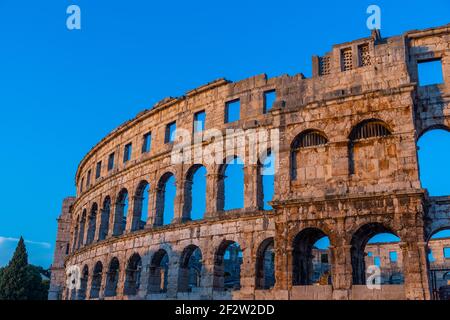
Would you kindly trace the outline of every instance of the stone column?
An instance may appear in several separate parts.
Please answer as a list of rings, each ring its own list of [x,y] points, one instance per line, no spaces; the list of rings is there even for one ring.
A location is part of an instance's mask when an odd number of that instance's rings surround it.
[[[255,211],[262,208],[263,206],[262,182],[261,180],[260,167],[256,164],[248,164],[244,166],[244,209],[251,211]]]
[[[182,211],[181,222],[187,221],[191,220],[192,207],[193,199],[192,189],[193,181],[187,179],[182,183],[183,189],[184,187],[183,194]]]
[[[254,256],[252,253],[252,247],[248,247],[243,250],[243,262],[241,266],[240,275],[240,286],[241,284],[240,293],[240,298],[245,300],[250,299],[254,299],[255,295],[255,282],[256,272],[255,268],[256,262],[256,253]]]
[[[103,265],[102,273],[101,284],[99,291],[99,299],[104,299],[105,295],[105,291],[108,274],[108,265]]]
[[[335,246],[330,246],[329,248],[331,255],[331,271],[333,291],[333,300],[346,300],[350,299],[351,290],[352,284],[352,275],[351,252],[351,245],[347,245],[341,242]]]
[[[275,265],[275,277],[276,281],[274,289],[278,291],[285,292],[287,297],[287,291],[291,288],[292,284],[292,249],[290,245],[288,245],[287,238],[287,228],[285,228],[285,222],[280,223],[275,223],[275,239],[274,243],[275,259],[274,263]]]
[[[169,257],[168,275],[167,280],[167,297],[170,298],[176,298],[178,289],[178,279],[179,257],[178,257],[174,254],[170,254]]]
[[[180,223],[184,221],[183,216],[183,212],[184,192],[184,188],[186,180],[184,179],[177,179],[176,182],[176,191],[174,207],[174,216],[172,222],[172,224]]]
[[[213,217],[217,215],[218,209],[219,207],[223,207],[224,199],[223,195],[220,189],[219,183],[223,179],[223,175],[215,173],[208,173],[206,176],[206,188],[207,192],[206,203],[206,207],[205,218],[209,217]]]
[[[201,292],[201,299],[207,300],[211,300],[213,298],[214,282],[214,266],[215,250],[214,245],[202,246],[208,250],[202,253],[202,261],[201,280],[200,284]],[[212,239],[207,239],[205,242],[212,243]]]
[[[116,221],[116,216],[115,218],[116,212],[116,203],[112,201],[111,202],[110,209],[110,213],[108,229],[108,233],[107,238],[112,236],[114,233],[114,228]]]
[[[133,196],[129,197],[128,213],[127,211],[125,230],[124,228],[124,233],[128,233],[132,231],[133,230],[138,230],[134,228],[136,223],[139,218],[140,217],[136,217],[140,213],[139,208],[135,209],[135,201],[140,200],[138,199],[142,197]],[[137,209],[139,213],[135,212]]]
[[[148,211],[148,216],[146,226],[145,228],[148,229],[152,228],[155,224],[156,212],[156,208],[157,198],[158,188],[156,184],[153,184],[155,188],[150,188],[149,190]]]
[[[405,294],[407,299],[412,300],[430,300],[431,296],[430,292],[428,275],[427,264],[427,256],[426,251],[427,243],[423,241],[422,242],[412,241],[405,242],[400,242],[400,247],[403,254],[403,268],[405,280]]]

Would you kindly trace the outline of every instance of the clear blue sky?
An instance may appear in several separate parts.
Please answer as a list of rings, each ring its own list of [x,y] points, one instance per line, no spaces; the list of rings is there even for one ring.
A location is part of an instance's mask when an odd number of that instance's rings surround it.
[[[41,1],[0,0],[0,105],[2,110],[0,171],[2,203],[0,211],[0,266],[6,263],[20,234],[26,238],[31,262],[47,267],[51,263],[56,230],[56,221],[63,197],[75,194],[74,177],[77,165],[87,151],[111,130],[164,97],[181,95],[186,91],[220,77],[236,80],[263,73],[273,76],[303,72],[308,77],[311,73],[311,55],[326,53],[333,44],[368,36],[366,7],[371,3],[378,4],[382,10],[382,34],[386,36],[399,34],[407,30],[441,25],[450,22],[450,2],[446,0],[408,1],[271,1],[256,0],[246,1],[107,1],[101,0]],[[66,8],[71,4],[80,5],[82,12],[82,31],[69,31],[66,27]]]

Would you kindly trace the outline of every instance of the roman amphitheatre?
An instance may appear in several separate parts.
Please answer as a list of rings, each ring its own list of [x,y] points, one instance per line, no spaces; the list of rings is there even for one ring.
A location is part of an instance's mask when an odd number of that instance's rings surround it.
[[[433,240],[432,235],[450,227],[450,197],[432,197],[420,182],[417,141],[430,130],[450,129],[450,25],[421,30],[413,30],[397,36],[385,37],[375,30],[369,37],[335,45],[325,55],[312,57],[312,76],[307,78],[301,74],[272,77],[260,75],[236,82],[220,79],[185,93],[182,97],[165,99],[114,130],[93,147],[80,162],[75,177],[77,196],[65,198],[58,222],[58,231],[49,298],[85,300],[108,299],[328,299],[341,300],[364,299],[401,299],[424,300],[443,298],[448,294],[450,260],[446,256],[450,239]],[[224,153],[224,163],[205,163],[192,152],[190,161],[173,163],[171,156],[176,145],[172,134],[182,128],[194,136],[211,129],[224,135],[227,129],[258,130],[277,134],[277,149],[270,147],[257,162],[235,161],[250,152],[249,144],[236,144],[235,154]],[[419,68],[429,63],[441,65],[442,82],[433,84],[423,84]],[[368,286],[369,266],[381,267],[381,281],[376,289]],[[398,242],[374,243],[369,240],[380,234],[391,234]],[[79,284],[73,287],[67,280],[74,265],[79,271]],[[278,166],[273,175],[262,175],[268,158]],[[242,205],[229,208],[230,195],[242,195]],[[238,168],[240,183],[230,183],[230,170]],[[202,147],[214,147],[220,138],[202,141]],[[203,181],[206,196],[195,191],[198,181]],[[204,211],[196,212],[198,199],[204,199]],[[324,238],[329,242],[324,249],[318,245]],[[273,194],[268,195],[268,184],[273,184]],[[430,252],[436,257],[434,263],[429,260]]]

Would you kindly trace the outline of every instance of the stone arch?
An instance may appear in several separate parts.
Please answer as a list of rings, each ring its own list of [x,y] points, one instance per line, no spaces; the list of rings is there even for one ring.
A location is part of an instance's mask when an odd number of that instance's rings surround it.
[[[165,172],[160,178],[157,185],[156,200],[156,211],[154,223],[154,226],[161,226],[170,223],[170,216],[165,205],[167,201],[172,199],[167,200],[167,193],[166,195],[167,186],[173,179],[173,183],[176,184],[176,179],[174,173],[170,172]],[[173,201],[175,201],[175,195],[173,195]],[[175,194],[176,192],[176,185],[175,187]]]
[[[203,165],[199,164],[195,164],[190,167],[186,174],[184,185],[184,193],[183,212],[182,221],[197,220],[203,219],[206,208],[206,178],[207,170]],[[197,183],[201,183],[200,187],[204,190],[204,194],[195,196],[197,201],[200,197],[203,202],[201,206],[203,208],[203,212],[198,212],[198,218],[193,218],[193,195],[192,197],[194,183],[196,183],[195,181],[196,175],[200,175],[203,170],[204,172],[203,181],[197,181]]]
[[[450,132],[450,127],[446,126],[448,125],[440,124],[435,124],[437,125],[433,125],[423,128],[418,134],[416,140],[416,142],[418,142],[422,136],[431,131],[436,130],[441,130],[445,131]]]
[[[325,279],[328,284],[331,280],[330,273],[330,267],[328,262],[323,264],[319,261],[314,261],[317,259],[314,259],[316,255],[313,251],[319,249],[314,247],[317,241],[328,236],[323,230],[316,227],[307,227],[299,232],[294,238],[292,244],[292,285],[310,285],[321,280],[321,277]]]
[[[372,118],[370,119],[366,119],[360,122],[353,127],[348,137],[348,148],[349,170],[349,174],[355,174],[356,170],[355,165],[355,145],[359,142],[371,138],[383,138],[389,136],[391,136],[393,131],[390,128],[387,123],[379,119]]]
[[[199,247],[193,244],[186,246],[181,255],[179,266],[178,285],[178,292],[191,292],[193,288],[199,288],[201,283],[202,261],[202,253]]]
[[[115,213],[114,218],[113,235],[118,236],[123,234],[125,230],[126,224],[126,219],[128,211],[128,207],[129,199],[128,190],[123,187],[117,196],[115,204]]]
[[[80,300],[85,300],[86,298],[86,294],[89,276],[89,270],[88,265],[84,265],[84,266],[81,273],[80,282],[80,287],[78,290],[78,295],[77,299]]]
[[[255,276],[256,274],[255,285],[256,289],[268,289],[272,288],[275,284],[275,268],[274,264],[275,260],[274,239],[275,238],[271,237],[264,240],[259,246],[257,250],[256,257]]]
[[[110,262],[109,265],[106,277],[105,293],[105,297],[113,297],[117,295],[117,288],[119,279],[120,271],[120,265],[119,261],[117,257],[113,257]]]
[[[358,228],[352,235],[350,253],[351,251],[352,277],[354,285],[366,285],[366,255],[365,250],[366,246],[371,238],[378,234],[390,234],[398,238],[398,235],[389,227],[386,224],[377,222],[371,222],[363,225]]]
[[[216,202],[217,200],[216,206],[218,211],[230,210],[237,209],[242,209],[244,206],[244,171],[242,159],[237,155],[233,155],[226,158],[223,163],[219,166],[218,171],[219,176],[218,183],[218,192]],[[227,202],[227,199],[230,194],[233,194],[238,197],[234,199],[234,203]],[[233,174],[232,178],[226,174],[231,172]],[[240,166],[238,167],[230,167],[232,166]],[[231,187],[230,182],[232,185]]]
[[[169,261],[169,257],[168,252],[164,249],[159,249],[153,256],[150,265],[149,280],[148,289],[149,293],[163,293],[167,292],[168,282]]]
[[[101,261],[97,261],[93,269],[92,276],[91,284],[90,295],[89,294],[90,299],[94,299],[99,298],[100,291],[102,282],[103,269],[103,265]]]
[[[149,188],[150,186],[148,182],[143,179],[138,185],[134,197],[133,215],[132,220],[131,231],[142,230],[145,226],[148,219],[148,214],[149,214],[148,210]]]
[[[88,228],[86,242],[87,245],[91,244],[94,241],[96,229],[96,225],[98,210],[98,206],[96,202],[94,202],[91,207],[91,208],[88,220]]]
[[[140,287],[141,279],[142,261],[141,257],[138,253],[134,253],[128,260],[125,272],[126,272],[126,275],[124,287],[124,295],[136,295]]]
[[[104,240],[108,236],[110,219],[111,209],[111,197],[107,195],[104,199],[103,204],[101,211],[101,215],[100,222],[98,240]]]
[[[241,265],[243,260],[243,252],[238,242],[230,240],[223,240],[218,247],[215,253],[214,259],[213,284],[213,288],[218,291],[229,290],[239,290],[241,285],[240,280]]]
[[[308,129],[301,132],[295,137],[291,143],[290,148],[290,180],[297,180],[298,176],[299,154],[301,149],[312,147],[320,147],[324,146],[328,143],[328,139],[324,132],[314,129]]]
[[[435,197],[450,196],[450,189],[448,182],[450,175],[446,169],[450,156],[450,128],[442,125],[437,125],[428,128],[420,133],[416,143],[417,147],[417,161],[419,169],[419,177],[422,188],[427,189],[429,195]]]

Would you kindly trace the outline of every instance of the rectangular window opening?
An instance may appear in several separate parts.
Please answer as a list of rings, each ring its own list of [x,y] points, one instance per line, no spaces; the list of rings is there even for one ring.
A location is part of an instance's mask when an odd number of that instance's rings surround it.
[[[446,259],[450,259],[450,247],[445,247],[444,250],[444,258]]]
[[[100,178],[101,174],[101,171],[102,163],[103,162],[99,161],[96,166],[96,179]]]
[[[230,101],[226,103],[225,112],[225,123],[229,123],[234,122],[240,120],[240,99],[235,99],[237,100]]]
[[[176,123],[175,121],[166,125],[165,134],[165,143],[169,143],[174,141],[175,140],[176,128]]]
[[[375,258],[374,256],[374,265],[378,266],[379,267],[381,266],[381,262],[380,257],[376,256]]]
[[[125,163],[129,161],[131,159],[132,145],[131,143],[127,143],[129,144],[125,145],[124,152],[123,162]]]
[[[111,153],[108,158],[108,171],[111,171],[114,167],[115,157],[115,153]]]
[[[146,153],[150,152],[151,148],[151,133],[146,133],[143,138],[142,153]]]
[[[398,258],[397,253],[396,251],[392,251],[390,252],[389,253],[390,262],[392,263],[394,263],[398,262]]]
[[[204,131],[205,127],[206,114],[205,111],[201,111],[194,114],[194,122],[193,126],[194,130],[194,133]]]
[[[90,186],[91,182],[91,170],[88,170],[86,182],[86,187],[88,188]]]
[[[344,71],[352,70],[353,68],[353,61],[352,50],[351,48],[341,49],[341,70]]]
[[[418,75],[419,85],[422,86],[441,84],[443,83],[443,74],[442,63],[441,59],[434,59],[436,60],[420,61],[418,63]]]
[[[276,92],[275,90],[272,90],[264,92],[264,113],[266,113],[270,111],[271,110],[276,99]]]

